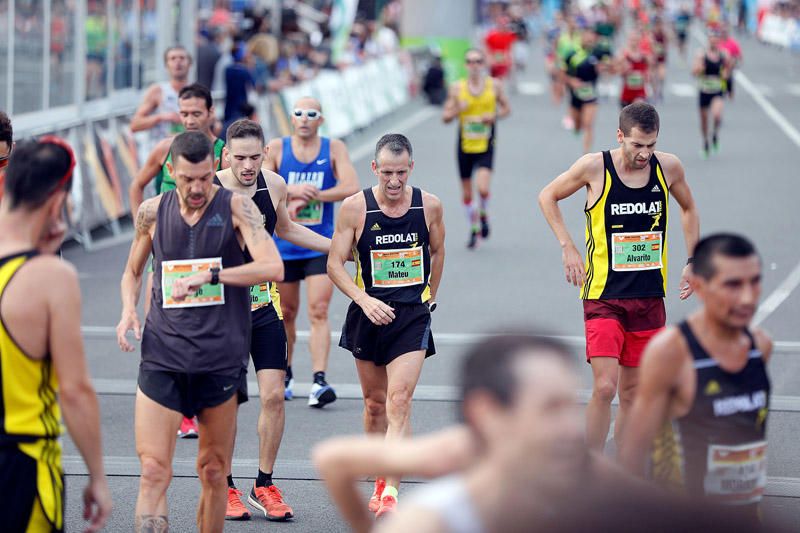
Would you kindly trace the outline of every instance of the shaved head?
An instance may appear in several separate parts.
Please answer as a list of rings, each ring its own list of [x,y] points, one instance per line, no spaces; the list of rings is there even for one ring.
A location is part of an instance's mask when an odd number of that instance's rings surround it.
[[[294,104],[294,108],[306,109],[310,108],[315,109],[322,111],[321,105],[319,101],[315,98],[310,96],[305,96],[298,99]]]

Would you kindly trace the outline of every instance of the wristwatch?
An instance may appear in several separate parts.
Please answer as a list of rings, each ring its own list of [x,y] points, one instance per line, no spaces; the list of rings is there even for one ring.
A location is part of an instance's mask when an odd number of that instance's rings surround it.
[[[213,285],[218,285],[219,283],[219,276],[220,268],[218,267],[213,267],[211,268],[210,269],[211,275],[211,279],[210,284]]]
[[[434,312],[437,307],[437,302],[434,301],[429,303],[429,312]]]

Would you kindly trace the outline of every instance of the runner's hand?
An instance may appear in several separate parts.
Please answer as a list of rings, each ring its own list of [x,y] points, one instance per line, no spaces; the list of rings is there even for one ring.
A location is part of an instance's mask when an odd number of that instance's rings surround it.
[[[469,102],[466,100],[462,99],[458,99],[457,104],[457,108],[459,112],[464,112],[469,106]]]
[[[160,115],[161,122],[167,122],[175,124],[182,124],[181,119],[179,114],[174,112],[167,112]]]
[[[687,264],[683,269],[681,279],[679,285],[680,292],[678,297],[682,300],[686,299],[694,292],[689,282],[689,278],[691,273],[691,265]]]
[[[496,120],[496,116],[493,114],[487,113],[482,116],[482,122],[486,125],[492,125],[494,124]]]
[[[562,250],[562,261],[564,265],[566,278],[567,282],[572,284],[575,286],[580,286],[585,282],[586,276],[585,265],[583,259],[580,254],[574,246],[570,245]]]
[[[119,345],[123,352],[130,352],[134,351],[134,346],[130,343],[128,341],[126,336],[128,331],[133,330],[136,339],[141,341],[141,329],[137,314],[135,311],[131,313],[123,315],[116,329],[118,345]]]
[[[176,301],[182,301],[187,297],[197,292],[200,287],[205,284],[210,283],[211,271],[204,271],[175,280],[172,289],[172,298]]]
[[[307,202],[299,199],[290,200],[287,204],[287,210],[291,219],[296,220],[298,212],[306,206]]]
[[[289,196],[292,200],[296,199],[304,201],[306,203],[316,198],[320,191],[313,185],[305,183],[306,184],[300,184],[292,185],[288,187]]]
[[[84,506],[83,519],[89,521],[89,525],[83,530],[87,533],[94,533],[102,530],[112,510],[112,501],[110,492],[105,477],[100,480],[90,482],[85,489],[83,493],[83,500]]]
[[[362,301],[357,302],[366,316],[374,325],[387,325],[395,319],[394,309],[378,299],[368,296],[366,296]]]

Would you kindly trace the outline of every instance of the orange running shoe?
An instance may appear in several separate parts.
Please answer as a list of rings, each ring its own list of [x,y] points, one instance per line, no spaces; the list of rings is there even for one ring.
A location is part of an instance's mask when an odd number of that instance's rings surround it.
[[[275,485],[265,487],[253,487],[247,501],[254,507],[264,513],[266,519],[272,521],[284,521],[293,518],[293,510],[283,500],[281,492]]]
[[[177,436],[182,439],[197,438],[199,437],[198,428],[198,422],[196,417],[190,418],[183,417],[180,428],[178,431]]]
[[[249,520],[251,516],[249,512],[241,500],[242,492],[234,487],[228,487],[228,499],[226,509],[225,520]]]
[[[384,516],[393,514],[396,510],[397,500],[395,496],[389,495],[384,495],[381,499],[380,507],[376,514],[376,519],[380,519]]]
[[[375,513],[379,510],[381,503],[381,497],[386,484],[385,479],[381,478],[377,478],[375,482],[374,491],[369,501],[368,507],[370,512]]]

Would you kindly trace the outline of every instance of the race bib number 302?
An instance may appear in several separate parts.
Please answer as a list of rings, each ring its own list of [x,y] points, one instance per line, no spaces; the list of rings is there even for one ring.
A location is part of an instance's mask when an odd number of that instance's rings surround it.
[[[162,270],[161,283],[163,299],[162,308],[181,308],[220,305],[225,303],[223,284],[212,285],[208,284],[203,285],[193,294],[189,295],[182,301],[173,300],[172,293],[173,285],[178,279],[193,275],[199,272],[206,271],[214,267],[222,269],[221,257],[200,259],[164,261],[161,266]]]
[[[662,232],[638,232],[634,233],[612,233],[612,271],[638,271],[658,269],[662,269]]]
[[[425,276],[422,247],[413,247],[415,248],[388,250],[371,250],[371,260],[372,282],[373,287],[382,287],[391,288],[417,285],[424,282]]]
[[[754,503],[761,500],[765,490],[767,481],[767,444],[764,440],[736,446],[722,445],[712,445],[708,447],[707,464],[707,472],[704,482],[705,493],[715,499],[734,504]]]

